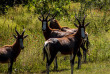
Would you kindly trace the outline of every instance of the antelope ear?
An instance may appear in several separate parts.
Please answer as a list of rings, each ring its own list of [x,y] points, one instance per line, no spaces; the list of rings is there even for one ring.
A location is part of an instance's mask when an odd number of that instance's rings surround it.
[[[86,25],[85,23],[85,27],[89,25],[90,23],[89,21]]]
[[[79,27],[75,22],[74,25],[78,28]]]
[[[18,38],[14,35],[13,35],[16,40]]]
[[[22,38],[25,38],[29,35],[26,35]]]
[[[41,21],[42,21],[40,17],[37,18]]]

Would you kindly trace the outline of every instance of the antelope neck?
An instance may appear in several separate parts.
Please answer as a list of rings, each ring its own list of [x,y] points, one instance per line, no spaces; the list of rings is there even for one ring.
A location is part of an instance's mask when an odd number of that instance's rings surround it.
[[[55,24],[54,24],[56,27],[56,29],[61,29],[62,28],[56,20],[55,19]]]
[[[13,44],[13,50],[16,51],[21,50],[20,47],[20,46],[19,42],[20,44],[19,40],[15,40],[17,41]]]
[[[75,35],[75,36],[77,39],[81,39],[81,28],[78,28],[78,30]]]
[[[50,27],[49,28],[48,23],[46,23],[46,27],[45,31],[43,31],[44,36],[46,40],[49,39],[51,31],[52,31]]]

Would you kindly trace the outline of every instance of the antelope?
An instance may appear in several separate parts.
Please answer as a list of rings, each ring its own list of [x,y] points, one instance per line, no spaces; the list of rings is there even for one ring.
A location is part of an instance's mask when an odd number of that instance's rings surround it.
[[[53,29],[58,29],[65,32],[70,32],[75,34],[76,33],[78,29],[73,29],[66,27],[61,27],[61,26],[56,19],[54,19],[56,15],[54,15],[52,21],[51,19],[49,27]],[[90,43],[88,39],[88,34],[89,33],[85,32],[86,38],[84,40],[83,44],[81,44],[81,48],[83,49],[83,55],[84,61],[86,64],[86,52],[88,51],[88,47]],[[78,28],[78,26],[76,24],[75,26]],[[85,49],[85,45],[86,43],[86,47]]]
[[[61,27],[61,26],[55,18],[57,14],[57,11],[52,17],[50,21],[50,23],[49,27],[53,29],[58,29],[65,32],[73,32],[73,33],[77,31],[77,29],[73,29],[66,27]],[[76,26],[78,29],[77,25]]]
[[[48,19],[49,13],[46,17],[45,19],[43,14],[41,14],[43,18],[42,20],[39,16],[38,18],[42,23],[42,29],[44,36],[46,40],[50,38],[59,38],[72,34],[76,33],[74,32],[65,32],[58,29],[51,29],[48,24],[48,22],[52,20],[56,15],[55,14],[52,18]],[[58,66],[57,61],[57,57],[55,57],[54,69],[57,70]],[[86,51],[86,49],[83,44],[81,46],[84,51]],[[74,26],[79,27],[77,25]],[[66,27],[65,26],[65,28],[66,28]],[[85,52],[85,54],[86,54],[86,53]],[[45,55],[44,54],[44,56],[45,56]],[[85,57],[86,57],[86,56],[85,55]],[[44,60],[44,57],[43,58]]]
[[[69,32],[64,32],[58,29],[51,29],[48,24],[48,22],[53,18],[48,19],[49,13],[46,17],[45,19],[43,13],[42,15],[43,19],[42,20],[39,16],[38,18],[42,23],[42,28],[43,34],[46,40],[50,38],[56,38],[57,36],[57,38],[65,36],[70,34],[74,34]]]
[[[67,27],[61,27],[61,26],[55,18],[54,20],[54,16],[52,20],[50,20],[50,24],[49,27],[53,29],[58,29],[65,32],[73,32],[73,33],[77,31],[77,29],[71,29]]]
[[[71,31],[68,31],[66,32],[64,31],[64,29],[67,29],[68,30],[68,29],[70,30],[68,27],[61,27],[58,22],[55,20],[55,22],[53,22],[53,25],[52,24],[51,21],[52,19],[54,19],[54,17],[57,16],[55,15],[52,17],[53,18],[47,19],[49,14],[47,15],[45,19],[43,14],[41,14],[42,15],[43,19],[41,19],[39,16],[38,19],[42,22],[42,31],[43,31],[43,33],[46,40],[50,38],[60,38],[64,36],[66,36],[71,34],[75,34],[77,30],[77,29],[71,29]],[[88,34],[85,33],[86,34],[86,38],[84,39],[85,40],[85,42],[83,42],[83,44],[81,44],[81,47],[83,49],[83,53],[84,55],[83,58],[84,58],[84,62],[86,62],[86,53],[88,49],[89,41],[88,41]],[[57,57],[55,58],[54,69],[57,70],[58,67],[58,64],[57,64]],[[86,47],[87,47],[87,49],[84,47],[84,45],[86,41]],[[49,27],[48,22],[50,21],[51,24],[50,24],[50,27]],[[51,26],[56,26],[55,28]],[[74,26],[79,27],[77,25]],[[52,28],[53,28],[53,29]],[[85,39],[86,39],[86,40]],[[44,55],[45,56],[45,55]]]
[[[78,26],[78,29],[76,33],[74,34],[69,35],[61,38],[50,38],[46,41],[45,41],[43,50],[44,52],[44,54],[46,54],[47,61],[46,66],[47,70],[47,74],[49,74],[49,67],[54,59],[58,54],[67,55],[71,55],[71,61],[70,59],[71,67],[71,74],[73,74],[73,70],[74,62],[76,54],[78,55],[78,69],[81,68],[81,54],[79,49],[82,43],[84,38],[85,38],[85,27],[89,25],[89,23],[88,23],[84,25],[85,16],[83,19],[82,24],[76,16],[75,17],[77,20],[79,24],[79,26],[75,23],[73,24]]]
[[[45,19],[43,13],[42,15],[43,19],[42,20],[39,16],[38,18],[42,23],[42,28],[43,34],[46,40],[48,40],[50,38],[59,38],[63,37],[67,35],[74,34],[70,32],[64,32],[58,29],[51,29],[48,24],[48,23],[52,18],[53,20],[53,17],[49,19],[48,20],[49,13],[46,17]],[[55,64],[54,69],[57,69],[58,67],[57,60],[57,56],[55,59]],[[44,56],[45,56],[45,55],[44,54]],[[43,58],[44,60],[44,57]]]
[[[22,33],[23,34],[19,34],[15,26],[15,31],[17,34],[17,36],[13,35],[16,40],[14,44],[12,45],[4,45],[4,46],[0,48],[0,63],[10,63],[9,67],[8,68],[8,73],[11,74],[12,73],[12,69],[13,63],[14,61],[15,63],[16,59],[20,53],[21,49],[24,49],[23,42],[23,41],[28,35],[23,36],[25,31],[25,28]]]

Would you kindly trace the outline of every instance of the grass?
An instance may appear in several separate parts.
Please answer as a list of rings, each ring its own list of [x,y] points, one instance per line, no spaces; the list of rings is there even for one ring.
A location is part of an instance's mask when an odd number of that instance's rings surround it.
[[[110,60],[107,61],[98,62],[90,63],[92,62],[88,62],[87,64],[82,64],[82,65],[81,69],[77,70],[79,69],[76,69],[77,65],[75,62],[74,73],[75,74],[109,74],[110,72],[110,61],[109,63]],[[70,74],[71,72],[70,68],[71,70],[70,66],[61,66],[63,67],[57,70],[59,71],[56,71],[50,70],[50,74]],[[46,73],[44,69],[43,71],[40,71],[36,73],[37,72],[28,72],[24,71],[26,72],[21,72],[20,74],[25,74],[23,73],[28,74],[33,74],[31,73],[36,74],[45,74]],[[13,72],[17,74],[18,73],[19,74],[18,72]],[[15,68],[14,70],[16,70]],[[70,64],[69,63],[69,65],[70,65]]]
[[[39,14],[34,14],[33,10],[29,12],[27,8],[20,5],[20,6],[12,8],[9,9],[7,14],[5,15],[0,15],[0,47],[1,47],[8,44],[9,45],[13,44],[15,40],[13,36],[14,33],[15,35],[15,26],[17,26],[17,30],[21,33],[23,30],[23,26],[25,27],[26,31],[25,30],[25,35],[30,35],[24,40],[24,44],[25,48],[21,52],[13,66],[13,73],[33,73],[38,74],[43,72],[44,73],[45,73],[46,67],[46,59],[44,62],[42,59],[42,50],[45,39],[44,39],[41,28],[41,23],[38,19]],[[86,64],[82,64],[82,68],[79,70],[76,69],[77,65],[75,62],[74,73],[77,74],[100,74],[100,73],[104,74],[104,73],[108,74],[110,70],[110,66],[109,62],[110,58],[110,38],[110,31],[109,29],[106,33],[105,29],[110,27],[110,25],[105,25],[102,21],[103,21],[104,15],[104,11],[98,11],[94,9],[90,11],[89,10],[88,8],[86,22],[90,22],[90,24],[86,29],[89,35],[90,44],[89,51],[89,55],[87,55],[87,59],[88,63]],[[80,7],[80,3],[71,3],[70,6],[69,14],[71,14],[71,16],[69,17],[64,17],[66,16],[60,17],[56,17],[56,18],[61,25],[62,26],[67,26],[71,28],[76,28],[73,26],[73,22],[76,22],[74,16],[74,11],[75,9],[77,14],[78,12]],[[63,61],[64,57],[59,57],[58,59],[59,69],[58,67],[58,72],[54,71],[53,70],[54,64],[52,63],[50,67],[51,74],[66,74],[66,73],[70,74],[70,62],[68,57],[67,60]],[[5,73],[7,72],[8,64],[0,64],[0,73]],[[108,24],[110,24],[109,20],[110,18],[110,12],[108,11],[106,15],[105,23],[108,22]],[[77,62],[77,57],[76,60]],[[77,5],[79,6],[76,6]]]
[[[109,74],[110,70],[109,67],[110,69],[110,63],[109,65],[110,62],[108,61],[104,61],[102,62],[98,62],[90,63],[90,62],[86,64],[82,64],[82,66],[80,70],[77,70],[76,67],[78,65],[75,65],[74,70],[74,74]],[[51,74],[70,74],[71,72],[70,67],[66,67],[61,69],[64,69],[64,71],[60,70],[57,72],[51,72]]]

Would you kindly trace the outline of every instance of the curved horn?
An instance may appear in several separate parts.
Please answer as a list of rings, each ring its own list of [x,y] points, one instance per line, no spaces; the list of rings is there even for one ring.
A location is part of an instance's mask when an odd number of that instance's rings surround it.
[[[41,21],[43,20],[41,19],[39,15],[38,19]]]
[[[18,36],[19,34],[17,30],[15,26],[15,31],[17,34]]]
[[[55,16],[56,17],[58,12],[57,12],[52,16],[54,20]]]
[[[50,10],[46,18],[47,19],[50,13]]]
[[[77,20],[78,22],[80,26],[81,24],[78,18],[75,16],[75,17]]]
[[[44,21],[44,16],[42,11],[41,10],[41,14],[43,18]]]
[[[82,22],[83,26],[84,24],[86,15],[85,17],[85,14]]]
[[[23,30],[22,35],[24,35],[25,30],[23,25]]]
[[[53,17],[48,20],[49,21],[55,18],[58,12],[57,12],[52,16]]]

